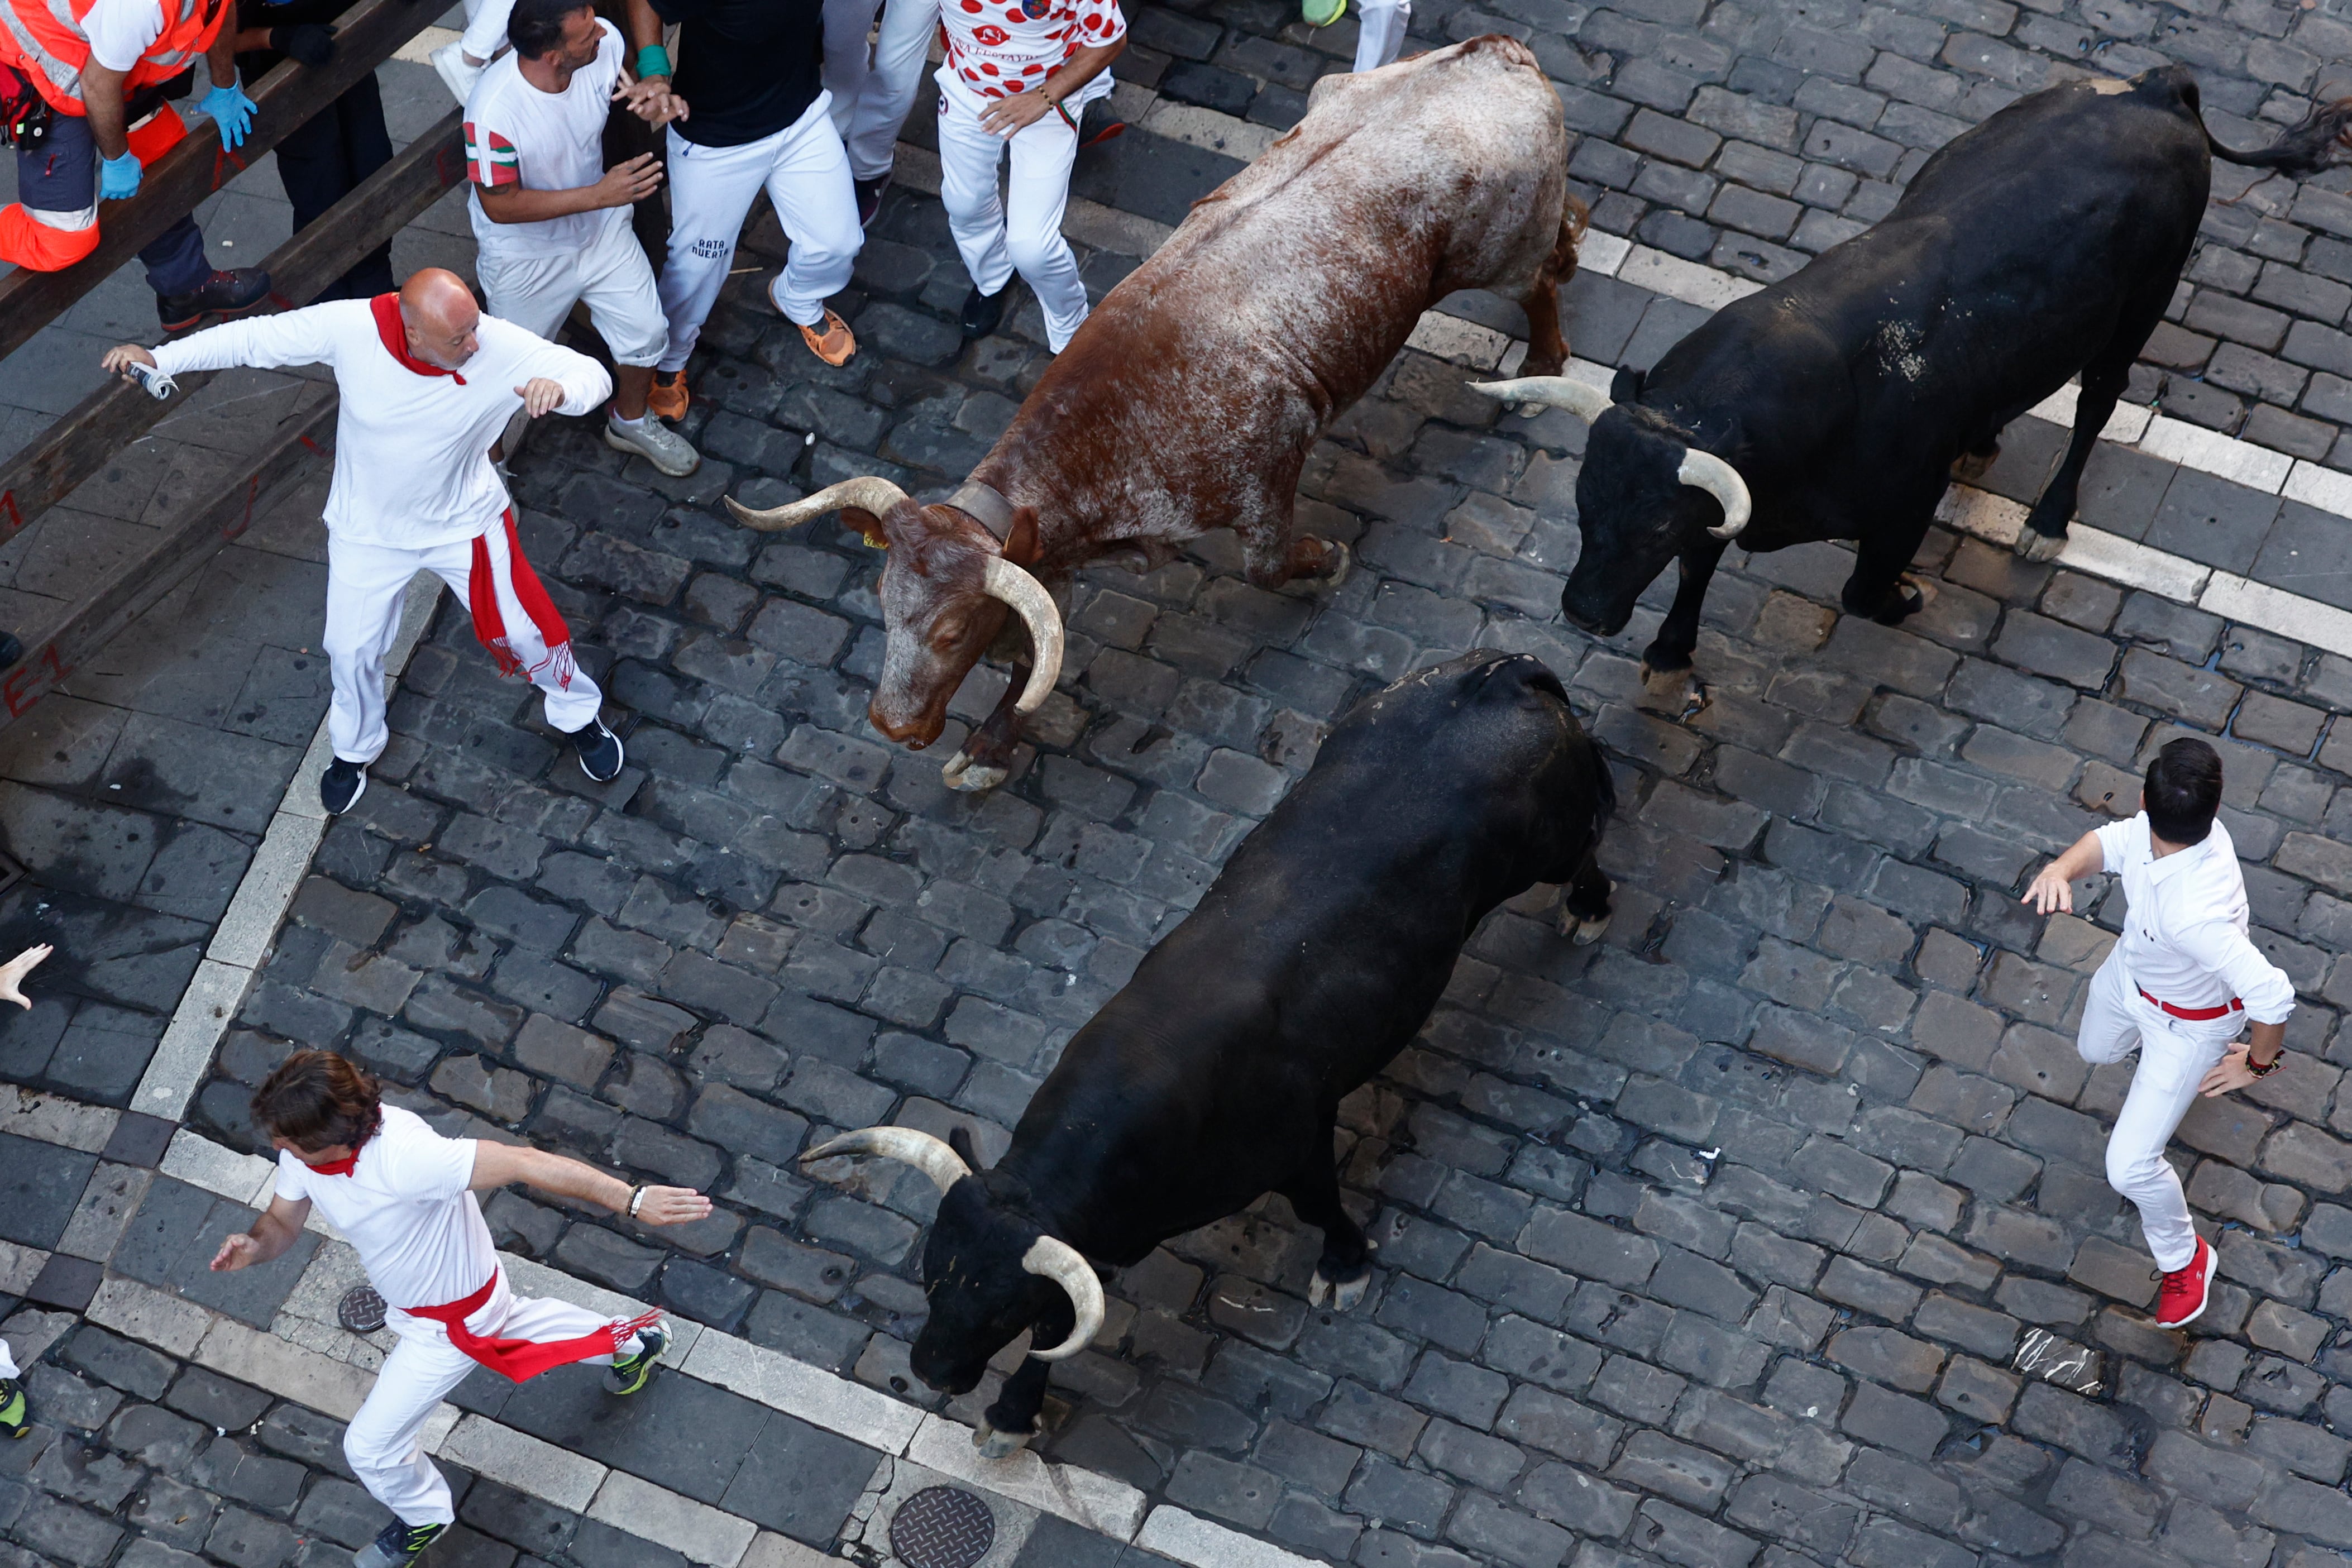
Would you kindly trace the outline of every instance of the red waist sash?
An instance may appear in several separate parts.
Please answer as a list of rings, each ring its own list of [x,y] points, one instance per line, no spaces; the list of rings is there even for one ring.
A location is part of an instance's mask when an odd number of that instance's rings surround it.
[[[500,1278],[496,1272],[482,1287],[457,1301],[437,1306],[414,1306],[402,1309],[412,1315],[443,1323],[452,1344],[470,1359],[518,1383],[560,1366],[606,1354],[620,1355],[622,1343],[658,1321],[661,1313],[653,1310],[630,1320],[615,1320],[589,1334],[574,1338],[546,1342],[478,1335],[467,1327],[465,1320],[488,1301]]]

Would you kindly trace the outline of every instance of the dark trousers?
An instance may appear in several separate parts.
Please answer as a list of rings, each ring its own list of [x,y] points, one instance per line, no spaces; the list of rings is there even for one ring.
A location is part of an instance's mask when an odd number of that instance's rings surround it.
[[[85,117],[60,113],[53,116],[50,132],[37,147],[16,149],[18,202],[28,210],[71,213],[89,208],[96,203],[99,156]],[[205,282],[211,272],[201,232],[192,217],[182,217],[138,253],[152,288],[160,295],[185,294]]]
[[[362,78],[336,100],[281,140],[276,150],[280,180],[293,210],[293,226],[298,232],[314,221],[394,157],[377,82],[373,74]],[[320,294],[320,300],[368,298],[395,289],[388,241]]]

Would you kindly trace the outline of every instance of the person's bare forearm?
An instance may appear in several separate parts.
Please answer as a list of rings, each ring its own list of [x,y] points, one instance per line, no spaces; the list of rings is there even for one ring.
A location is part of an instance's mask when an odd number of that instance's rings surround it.
[[[2254,1022],[2249,1026],[2249,1058],[2254,1066],[2266,1066],[2275,1060],[2283,1053],[2285,1026],[2284,1023],[2267,1023]]]
[[[661,45],[664,28],[661,18],[648,0],[628,0],[627,14],[633,55],[638,49]]]
[[[255,1255],[250,1261],[254,1264],[266,1263],[283,1254],[299,1237],[301,1226],[286,1223],[279,1215],[265,1211],[247,1231],[255,1242]]]
[[[632,1184],[598,1171],[582,1162],[543,1151],[529,1150],[523,1154],[524,1184],[545,1193],[598,1205],[618,1213],[625,1210],[634,1189]]]
[[[1124,36],[1108,44],[1084,47],[1076,51],[1067,62],[1047,76],[1040,89],[1057,106],[1101,73],[1123,52],[1126,40]]]
[[[92,60],[83,66],[80,76],[86,118],[91,139],[102,159],[121,158],[128,150],[123,89],[127,73],[110,70]]]
[[[2070,881],[2076,880],[2099,873],[2104,869],[2104,850],[2095,833],[2086,833],[2057,858],[2049,869]]]
[[[237,75],[234,58],[237,44],[237,30],[225,26],[219,30],[206,52],[206,61],[210,79],[214,87],[226,88],[237,85]]]
[[[495,195],[486,188],[477,187],[484,214],[498,224],[526,224],[627,204],[611,200],[602,185],[593,184],[560,190],[531,190],[515,186],[499,187]]]

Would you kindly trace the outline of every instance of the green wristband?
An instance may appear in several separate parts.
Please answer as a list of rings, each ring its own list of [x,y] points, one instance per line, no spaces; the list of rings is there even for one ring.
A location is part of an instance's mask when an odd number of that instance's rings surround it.
[[[666,48],[658,44],[639,48],[636,58],[639,79],[658,76],[667,78],[672,74],[672,65]]]

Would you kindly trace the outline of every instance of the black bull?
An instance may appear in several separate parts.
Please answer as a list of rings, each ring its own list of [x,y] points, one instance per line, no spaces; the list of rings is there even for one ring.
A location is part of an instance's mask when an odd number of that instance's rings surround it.
[[[1450,980],[1462,945],[1492,909],[1538,882],[1568,883],[1564,927],[1589,940],[1607,916],[1610,888],[1592,859],[1614,798],[1609,773],[1553,675],[1535,658],[1482,650],[1399,681],[1360,703],[1334,729],[1309,771],[1237,849],[1192,911],[1146,956],[1129,983],[1072,1039],[1024,1111],[999,1163],[983,1171],[961,1128],[947,1143],[902,1127],[845,1133],[805,1158],[875,1152],[917,1163],[945,1191],[922,1259],[930,1314],[912,1351],[912,1369],[932,1386],[961,1394],[979,1384],[991,1356],[1029,1328],[1034,1352],[988,1411],[982,1447],[1002,1455],[1034,1430],[1051,1360],[1084,1348],[1101,1321],[1100,1288],[1087,1264],[1134,1265],[1162,1241],[1235,1213],[1272,1190],[1325,1235],[1311,1295],[1348,1307],[1360,1298],[1370,1273],[1369,1242],[1341,1206],[1333,1142],[1339,1100],[1379,1072],[1419,1031]]]
[[[1668,351],[1645,377],[1620,372],[1615,405],[1594,390],[1549,377],[1486,386],[1506,403],[1552,404],[1594,419],[1576,492],[1582,550],[1562,593],[1563,614],[1584,629],[1612,637],[1630,621],[1638,596],[1671,559],[1681,559],[1680,589],[1643,660],[1652,674],[1688,669],[1707,583],[1731,536],[1750,552],[1839,538],[1859,542],[1843,607],[1892,624],[1922,602],[1901,574],[1921,543],[1958,458],[1990,455],[2000,430],[2079,374],[2082,388],[2071,446],[2032,512],[2021,549],[2042,559],[2056,554],[2074,511],[2081,470],[2141,348],[2167,309],[2207,205],[2211,158],[2303,174],[2326,165],[2341,143],[2352,100],[2327,106],[2261,153],[2234,154],[2207,136],[2191,74],[2171,66],[2129,80],[2076,81],[2023,98],[1946,145],[1924,164],[1889,216],[1778,284],[1728,305]],[[1707,488],[1689,472],[1686,454],[1724,458],[1736,477]]]

